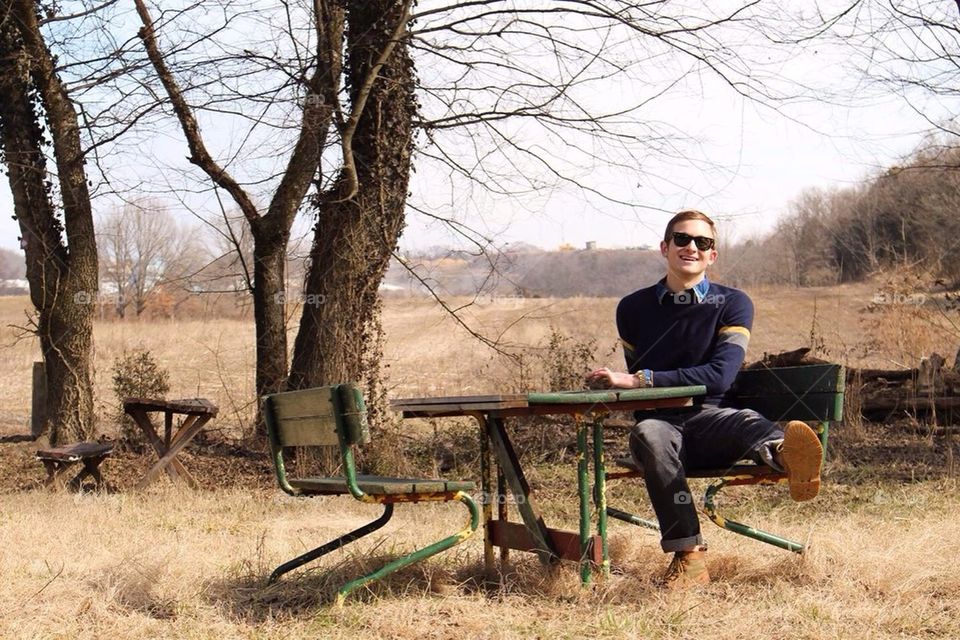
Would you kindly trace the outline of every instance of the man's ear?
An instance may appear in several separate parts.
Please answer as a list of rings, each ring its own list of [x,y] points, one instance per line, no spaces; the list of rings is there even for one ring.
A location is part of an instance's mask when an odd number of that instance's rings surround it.
[[[712,265],[718,260],[719,254],[716,249],[711,249],[708,255],[708,265]]]
[[[663,257],[667,257],[668,243],[665,241],[661,241],[660,244],[660,250],[661,254]]]

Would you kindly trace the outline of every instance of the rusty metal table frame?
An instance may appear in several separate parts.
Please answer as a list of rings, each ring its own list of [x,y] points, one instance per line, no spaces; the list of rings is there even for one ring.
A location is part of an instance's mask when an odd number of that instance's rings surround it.
[[[614,411],[630,411],[691,406],[694,397],[705,395],[704,386],[688,386],[622,390],[615,390],[395,399],[390,404],[406,418],[431,418],[457,416],[471,416],[478,422],[481,448],[481,483],[484,529],[484,562],[487,579],[496,578],[494,547],[500,547],[501,565],[507,562],[509,549],[537,552],[544,563],[564,559],[580,562],[582,583],[589,584],[594,565],[607,574],[609,566],[606,532],[605,469],[602,432],[605,417]],[[537,415],[571,415],[576,422],[578,448],[577,465],[580,529],[578,534],[550,528],[546,524],[530,493],[526,478],[507,431],[505,421],[509,418]],[[597,534],[591,535],[589,462],[592,457],[595,489],[592,493],[597,515]],[[522,519],[523,524],[507,522],[507,489]],[[497,468],[497,491],[493,493],[492,463],[495,458]],[[493,517],[493,500],[497,501],[497,518]]]
[[[143,432],[159,459],[138,483],[135,488],[142,489],[158,478],[161,472],[166,471],[173,481],[182,480],[195,490],[200,486],[197,482],[177,458],[178,453],[197,435],[208,421],[217,415],[218,407],[208,400],[202,398],[171,400],[144,398],[126,398],[123,403],[124,412],[130,415]],[[148,414],[161,411],[164,415],[164,434],[162,439]],[[175,433],[173,429],[173,415],[184,415],[185,419]]]

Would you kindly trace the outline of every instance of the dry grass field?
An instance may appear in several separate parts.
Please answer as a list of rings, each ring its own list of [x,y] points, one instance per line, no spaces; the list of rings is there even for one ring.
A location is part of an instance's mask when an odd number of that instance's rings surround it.
[[[575,567],[543,568],[532,555],[514,553],[500,588],[483,586],[480,537],[352,597],[341,610],[327,605],[338,580],[358,574],[367,563],[425,543],[461,526],[458,506],[401,506],[387,529],[270,588],[263,583],[273,566],[374,516],[375,510],[342,497],[296,501],[273,488],[269,467],[190,451],[184,462],[209,488],[192,493],[163,481],[140,493],[128,487],[150,460],[128,454],[106,461],[103,472],[118,490],[110,493],[52,493],[39,487],[43,469],[32,458],[36,443],[0,443],[0,574],[4,579],[0,638],[634,638],[960,638],[960,570],[950,547],[960,526],[960,495],[942,454],[957,445],[928,429],[888,444],[868,426],[845,432],[839,427],[823,493],[814,503],[792,504],[781,489],[730,490],[721,507],[740,519],[810,543],[810,551],[801,558],[705,525],[713,584],[689,593],[662,593],[650,579],[667,564],[652,533],[616,522],[610,526],[614,574],[588,589],[579,589]],[[619,365],[611,299],[486,300],[465,309],[463,318],[523,357],[513,360],[483,347],[427,300],[391,299],[386,302],[386,361],[390,396],[480,392],[541,386],[549,373],[547,340],[552,331],[579,343],[595,340],[592,365]],[[914,365],[919,357],[937,349],[952,361],[959,340],[932,310],[870,305],[876,287],[862,285],[810,290],[751,290],[758,309],[750,357],[810,345],[823,357],[851,365],[889,368]],[[252,411],[253,326],[242,320],[101,322],[96,325],[96,376],[102,435],[114,436],[111,369],[115,356],[133,348],[147,348],[170,371],[172,397],[208,396],[222,407],[213,434],[231,438],[249,434]],[[30,371],[38,346],[9,325],[24,324],[24,298],[0,298],[1,337],[5,366],[0,377],[0,436],[29,431]],[[573,465],[563,461],[536,467],[529,479],[554,527],[576,529]],[[612,500],[641,505],[642,488],[628,482],[611,489]],[[916,474],[912,455],[925,460]]]

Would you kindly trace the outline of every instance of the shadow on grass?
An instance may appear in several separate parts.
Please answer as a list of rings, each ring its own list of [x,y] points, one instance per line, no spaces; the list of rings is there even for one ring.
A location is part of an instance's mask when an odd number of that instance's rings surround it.
[[[578,567],[572,563],[542,565],[534,555],[518,554],[510,560],[507,571],[498,571],[495,576],[487,576],[482,561],[466,561],[461,554],[412,565],[356,590],[347,597],[345,605],[374,604],[380,601],[444,597],[489,598],[493,601],[516,597],[547,602],[606,601],[627,581],[631,584],[629,592],[634,598],[655,589],[651,581],[617,575],[604,579],[595,577],[595,589],[581,589]],[[396,558],[399,554],[378,554],[367,558],[355,553],[332,565],[328,562],[315,568],[295,570],[269,586],[266,581],[272,569],[262,567],[254,571],[251,566],[227,579],[206,583],[204,592],[211,601],[226,609],[232,617],[251,624],[280,619],[308,619],[326,616],[343,618],[335,604],[337,590],[346,582],[374,570]]]
[[[203,588],[206,598],[237,620],[250,624],[287,619],[298,620],[330,619],[339,624],[348,624],[352,620],[351,607],[365,607],[388,601],[419,601],[432,598],[479,598],[495,602],[516,599],[526,602],[539,601],[546,605],[565,603],[594,606],[618,604],[645,606],[654,601],[672,597],[658,586],[657,579],[670,559],[655,545],[614,539],[611,550],[615,559],[610,576],[595,575],[591,588],[581,588],[578,566],[574,563],[542,564],[532,554],[512,554],[506,570],[488,577],[480,560],[470,560],[462,553],[415,564],[359,589],[348,596],[343,609],[334,606],[337,590],[346,582],[380,567],[399,555],[383,553],[367,556],[357,553],[343,557],[340,561],[291,572],[272,585],[266,584],[271,568],[246,566],[225,579],[209,582]],[[713,553],[708,561],[715,582],[704,589],[721,597],[734,584],[760,588],[780,581],[800,585],[809,584],[811,579],[806,569],[792,557],[760,563],[741,558],[736,554]]]
[[[255,570],[250,566],[223,580],[209,582],[204,590],[210,600],[228,609],[235,618],[254,624],[279,618],[307,619],[321,615],[331,615],[338,610],[335,603],[338,590],[346,583],[376,570],[403,555],[399,553],[380,553],[368,555],[353,552],[332,565],[330,561],[290,572],[271,585],[267,581],[273,568],[261,567]],[[434,559],[434,561],[416,563],[357,589],[348,595],[345,602],[346,606],[357,603],[374,603],[379,600],[420,598],[468,593],[474,589],[473,583],[482,584],[482,567],[478,566],[467,571],[451,568],[460,561]],[[477,574],[479,581],[475,581],[472,572]]]

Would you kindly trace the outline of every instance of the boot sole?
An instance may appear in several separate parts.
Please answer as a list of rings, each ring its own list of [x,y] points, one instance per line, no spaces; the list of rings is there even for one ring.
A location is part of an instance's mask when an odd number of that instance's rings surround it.
[[[822,462],[822,446],[816,433],[805,423],[798,421],[790,421],[784,430],[784,440],[781,454],[784,467],[787,471],[790,494],[792,499],[799,502],[813,499],[819,493],[820,485],[820,474]]]

